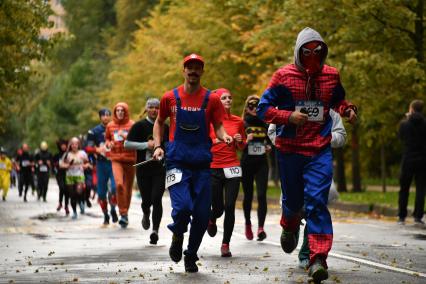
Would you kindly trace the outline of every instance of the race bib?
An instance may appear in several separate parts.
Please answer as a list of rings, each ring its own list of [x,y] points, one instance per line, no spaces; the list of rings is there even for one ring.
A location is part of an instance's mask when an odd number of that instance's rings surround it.
[[[30,161],[28,160],[23,160],[22,163],[22,167],[28,167],[30,165]]]
[[[262,155],[266,153],[266,148],[264,144],[259,142],[255,143],[249,143],[248,146],[248,154],[251,155]]]
[[[39,167],[39,171],[42,172],[48,172],[48,167],[46,165],[42,165]]]
[[[173,185],[178,183],[181,182],[182,178],[182,171],[178,169],[175,168],[175,169],[168,170],[166,173],[166,183],[165,181],[166,186],[164,187],[168,188]]]
[[[224,174],[227,179],[239,177],[243,176],[242,175],[242,170],[240,166],[234,166],[236,167],[223,168]]]
[[[124,138],[122,136],[118,134],[118,131],[114,131],[114,141],[124,141]],[[126,133],[127,135],[127,131],[123,130],[120,131],[125,135]]]
[[[324,107],[322,102],[320,101],[300,101],[296,102],[295,110],[304,113],[308,115],[308,121],[320,122],[323,121],[324,117]]]
[[[0,168],[1,170],[5,170],[6,168],[6,164],[4,163],[0,163]]]

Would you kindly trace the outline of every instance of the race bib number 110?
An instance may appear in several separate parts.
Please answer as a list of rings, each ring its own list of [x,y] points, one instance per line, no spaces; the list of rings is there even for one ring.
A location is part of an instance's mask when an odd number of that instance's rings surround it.
[[[237,166],[233,167],[225,168],[223,168],[224,174],[227,179],[238,177],[241,177],[242,175],[242,171],[241,167]]]
[[[173,185],[178,183],[181,182],[182,178],[182,171],[178,169],[171,169],[166,172],[166,176],[165,187],[168,188]]]

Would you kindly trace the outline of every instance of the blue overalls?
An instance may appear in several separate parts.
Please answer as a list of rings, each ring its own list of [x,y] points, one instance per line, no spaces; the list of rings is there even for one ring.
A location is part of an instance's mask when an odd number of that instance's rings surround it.
[[[206,92],[200,111],[189,111],[181,109],[181,101],[177,89],[173,90],[176,101],[176,124],[174,136],[174,141],[168,143],[166,150],[166,164],[167,170],[176,169],[182,171],[182,178],[180,182],[170,186],[169,189],[172,206],[172,213],[173,223],[167,226],[175,234],[180,235],[186,232],[188,224],[191,223],[190,233],[187,250],[183,253],[186,255],[196,255],[207,227],[208,223],[211,204],[210,163],[212,158],[210,150],[211,144],[207,127],[205,113],[209,98],[210,91]]]

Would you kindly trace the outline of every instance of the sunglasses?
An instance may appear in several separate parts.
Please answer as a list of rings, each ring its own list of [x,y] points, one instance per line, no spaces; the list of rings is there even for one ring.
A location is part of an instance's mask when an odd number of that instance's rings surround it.
[[[317,47],[313,49],[314,50],[308,48],[302,47],[302,54],[305,56],[310,56],[311,54],[316,55],[320,54],[322,50],[322,46],[320,45],[317,46]]]
[[[253,103],[255,102],[251,103],[249,103],[248,102],[247,107],[249,110],[253,110],[257,108],[258,104],[258,102]]]

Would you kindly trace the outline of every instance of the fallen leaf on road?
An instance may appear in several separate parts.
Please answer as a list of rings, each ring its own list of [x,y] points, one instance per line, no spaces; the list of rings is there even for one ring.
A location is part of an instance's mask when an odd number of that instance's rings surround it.
[[[53,251],[52,251],[48,253],[48,256],[51,256],[56,253]]]
[[[265,267],[263,270],[263,272],[267,272],[268,271],[268,267]]]

